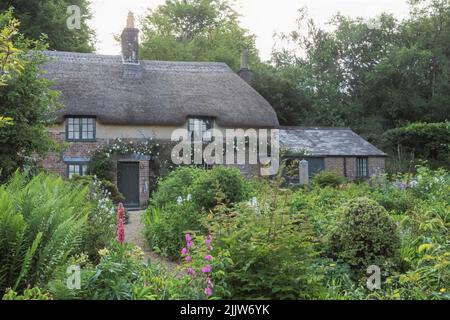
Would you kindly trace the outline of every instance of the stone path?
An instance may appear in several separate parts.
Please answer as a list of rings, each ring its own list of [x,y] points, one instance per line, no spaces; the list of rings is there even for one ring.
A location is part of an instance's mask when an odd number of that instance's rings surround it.
[[[141,220],[141,217],[144,211],[129,211],[129,224],[126,225],[125,230],[125,234],[126,242],[134,244],[140,247],[144,251],[145,259],[146,261],[150,260],[152,264],[156,264],[160,265],[169,271],[175,274],[179,273],[178,268],[178,264],[174,262],[168,260],[155,253],[149,248],[143,235],[144,226]]]

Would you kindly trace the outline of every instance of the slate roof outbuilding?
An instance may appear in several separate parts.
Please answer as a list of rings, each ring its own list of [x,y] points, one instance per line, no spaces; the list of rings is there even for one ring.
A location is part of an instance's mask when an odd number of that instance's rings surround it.
[[[315,157],[334,156],[386,156],[386,154],[365,140],[349,128],[298,127],[280,127],[279,136],[281,148],[289,149],[293,153],[299,153],[306,152],[307,155]]]

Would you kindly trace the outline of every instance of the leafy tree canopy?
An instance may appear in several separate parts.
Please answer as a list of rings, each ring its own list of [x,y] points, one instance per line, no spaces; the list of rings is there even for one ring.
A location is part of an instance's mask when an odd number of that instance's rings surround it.
[[[377,142],[381,134],[386,130],[417,121],[432,122],[445,122],[450,112],[450,3],[446,0],[415,0],[411,2],[411,13],[409,18],[403,21],[397,21],[392,15],[384,14],[372,20],[354,19],[338,15],[330,21],[332,28],[324,30],[309,19],[305,10],[300,10],[297,29],[287,35],[283,35],[283,39],[288,41],[294,49],[275,51],[272,57],[273,70],[261,74],[267,83],[257,84],[259,92],[270,101],[276,110],[282,123],[293,124],[335,126],[350,126],[370,140]]]
[[[0,2],[0,11],[6,10],[11,7],[14,8],[14,16],[21,22],[20,27],[20,32],[29,39],[38,40],[44,35],[46,35],[49,49],[62,51],[83,52],[90,52],[94,51],[94,31],[88,27],[87,21],[92,17],[89,8],[90,0],[7,0]],[[68,6],[75,5],[80,8],[80,29],[69,29],[67,25],[67,19],[71,16],[71,12],[68,13]]]
[[[40,41],[29,40],[17,31],[18,23],[12,16],[11,10],[0,15],[0,34],[4,35],[8,33],[11,35],[5,43],[8,47],[13,48],[14,56],[8,63],[13,62],[13,67],[20,66],[20,72],[10,73],[5,86],[0,86],[0,113],[3,124],[0,128],[0,181],[4,181],[7,177],[19,167],[22,167],[28,163],[31,156],[45,153],[52,144],[48,136],[46,127],[52,119],[50,115],[57,106],[57,92],[50,89],[50,82],[41,76],[39,65],[44,61],[44,57],[36,52],[47,47]],[[5,118],[8,123],[12,121],[12,125],[4,125]],[[8,71],[13,69],[9,66]]]
[[[233,70],[238,70],[240,65],[240,55],[243,48],[248,48],[251,56],[250,61],[257,62],[258,58],[254,35],[249,35],[246,30],[239,26],[239,16],[232,8],[229,0],[167,0],[165,4],[161,5],[154,10],[150,10],[142,21],[143,39],[141,47],[141,55],[143,59],[187,61],[213,61],[226,62]]]

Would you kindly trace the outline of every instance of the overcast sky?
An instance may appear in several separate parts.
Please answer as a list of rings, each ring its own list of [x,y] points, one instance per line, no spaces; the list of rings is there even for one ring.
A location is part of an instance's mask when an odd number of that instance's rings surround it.
[[[393,13],[397,18],[402,19],[408,16],[408,6],[406,0],[235,0],[236,4],[235,8],[241,15],[241,25],[257,35],[257,47],[260,51],[261,57],[265,60],[269,58],[274,42],[272,34],[292,31],[295,27],[295,21],[297,17],[297,9],[306,6],[310,17],[323,26],[336,12],[353,17],[362,17],[367,18],[374,17],[383,12]],[[125,25],[128,10],[133,11],[138,16],[142,16],[148,8],[155,8],[165,0],[92,0],[92,9],[94,17],[90,25],[96,30],[97,38],[97,52],[105,54],[119,54],[120,48],[113,38],[113,34],[119,34]]]

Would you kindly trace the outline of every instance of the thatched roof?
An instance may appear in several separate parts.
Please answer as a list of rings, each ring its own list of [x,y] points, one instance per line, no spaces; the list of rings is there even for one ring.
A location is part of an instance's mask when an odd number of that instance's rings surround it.
[[[44,67],[47,72],[46,77],[56,82],[54,88],[61,91],[64,108],[57,113],[57,121],[61,123],[66,115],[89,115],[96,116],[99,122],[107,124],[151,125],[184,125],[187,116],[200,116],[215,117],[218,124],[224,127],[276,127],[278,123],[277,116],[270,104],[226,65],[222,63],[198,62],[179,62],[141,61],[139,66],[123,64],[121,56],[45,51],[50,60]]]
[[[280,142],[280,146],[289,150],[294,153],[306,152],[307,155],[320,157],[327,156],[386,156],[386,154],[368,142],[348,128],[334,128],[306,127],[280,127],[279,136]]]

